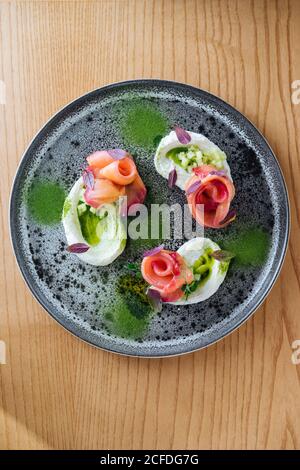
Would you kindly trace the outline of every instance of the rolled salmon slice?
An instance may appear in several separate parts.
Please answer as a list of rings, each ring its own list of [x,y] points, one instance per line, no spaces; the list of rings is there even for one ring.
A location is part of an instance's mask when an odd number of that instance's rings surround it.
[[[143,260],[141,267],[142,274],[144,278],[149,284],[154,285],[157,289],[162,290],[166,288],[171,282],[174,276],[172,271],[173,265],[172,257],[171,259],[167,252],[160,252],[159,254],[146,257]]]
[[[181,288],[181,287],[176,290],[169,293],[162,297],[163,302],[175,302],[179,300],[183,297],[183,292]]]
[[[114,161],[113,157],[106,151],[104,150],[102,151],[97,151],[90,155],[86,158],[89,165],[93,169],[101,170],[101,169],[105,167]]]
[[[94,189],[87,188],[84,193],[84,198],[87,203],[88,204],[95,208],[99,208],[102,204],[115,202],[119,197],[125,195],[125,187],[118,185],[107,179],[96,179],[94,185]]]
[[[137,173],[136,165],[132,159],[128,157],[126,157],[120,160],[115,160],[104,167],[99,171],[97,176],[100,178],[106,178],[120,185],[129,185],[135,180]]]
[[[138,172],[133,182],[125,187],[125,193],[127,197],[127,205],[128,209],[134,204],[142,204],[144,201],[146,197],[147,191],[145,186]]]
[[[159,251],[159,253],[145,257],[142,262],[141,268],[142,276],[152,287],[160,293],[163,301],[175,301],[181,298],[184,294],[181,288],[184,284],[192,282],[193,276],[192,272],[186,265],[185,261],[178,253],[166,250]]]
[[[186,185],[187,198],[192,215],[196,219],[198,223],[204,226],[214,228],[224,228],[230,221],[223,223],[223,222],[229,211],[231,202],[235,194],[235,189],[231,180],[225,176],[221,176],[217,174],[211,174],[211,172],[216,170],[214,167],[208,166],[196,168],[194,171],[195,175],[190,178]],[[189,194],[189,189],[199,181],[199,186],[193,192]],[[202,210],[201,205],[203,206],[204,210]]]
[[[115,202],[120,196],[127,195],[127,206],[128,210],[134,204],[144,202],[147,192],[146,188],[141,178],[138,173],[136,166],[132,158],[128,153],[128,156],[120,159],[113,158],[107,150],[97,151],[87,157],[87,161],[89,165],[87,168],[92,171],[95,179],[94,188],[87,188],[85,192],[85,199],[87,203],[96,208],[104,203]]]

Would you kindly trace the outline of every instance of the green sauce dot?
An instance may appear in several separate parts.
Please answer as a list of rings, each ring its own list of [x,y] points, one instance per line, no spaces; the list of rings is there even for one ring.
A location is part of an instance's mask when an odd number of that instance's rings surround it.
[[[130,144],[145,148],[151,148],[159,143],[161,137],[167,133],[168,127],[168,122],[155,105],[139,100],[140,101],[135,100],[129,105],[121,121],[121,129],[124,139]]]
[[[248,265],[257,267],[263,265],[267,257],[270,245],[270,235],[261,228],[251,228],[247,229],[243,229],[236,235],[223,242],[224,249],[228,250],[235,254],[235,258],[233,260],[237,265],[244,266]]]
[[[144,314],[141,311],[141,316],[138,316],[131,310],[132,304],[131,305],[123,298],[117,295],[113,306],[112,306],[103,314],[107,322],[107,326],[110,332],[118,336],[135,340],[143,338],[148,328],[150,319],[150,315]],[[146,306],[139,301],[135,308],[142,305],[146,311]]]
[[[127,274],[119,278],[117,283],[115,297],[113,305],[104,312],[104,317],[106,321],[108,329],[114,334],[121,337],[137,340],[143,338],[148,329],[150,320],[154,313],[145,292],[148,285],[143,279],[135,275]]]
[[[34,220],[39,223],[45,225],[51,225],[60,222],[65,198],[65,191],[61,186],[53,182],[48,182],[38,181],[33,183],[28,192],[27,201],[27,205],[29,213]]]

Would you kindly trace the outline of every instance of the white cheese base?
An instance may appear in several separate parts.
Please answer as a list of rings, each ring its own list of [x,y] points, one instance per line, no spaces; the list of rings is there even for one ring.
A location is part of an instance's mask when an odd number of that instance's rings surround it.
[[[161,140],[155,154],[154,161],[155,167],[158,173],[165,178],[168,179],[170,173],[175,167],[177,174],[177,178],[176,185],[183,190],[187,181],[192,175],[192,173],[187,171],[180,166],[174,163],[171,159],[166,157],[167,152],[173,148],[182,147],[186,147],[186,145],[179,142],[175,131],[172,131]],[[191,137],[191,140],[188,145],[198,145],[201,151],[216,151],[222,152],[218,146],[201,134],[192,132],[188,132]],[[232,181],[229,165],[225,159],[222,170],[226,171],[228,176]]]
[[[219,288],[226,276],[227,270],[223,268],[222,263],[215,259],[212,266],[212,271],[210,276],[203,285],[200,285],[197,290],[189,295],[187,299],[183,298],[175,302],[170,302],[171,304],[178,305],[194,304],[206,300],[214,294]],[[188,266],[192,268],[193,265],[205,251],[208,247],[214,251],[221,250],[219,246],[211,240],[207,238],[198,237],[190,240],[183,244],[177,251],[185,260]]]
[[[78,254],[76,253],[80,260],[89,264],[97,266],[105,266],[111,264],[123,251],[126,245],[126,239],[127,237],[125,228],[122,223],[119,214],[119,207],[117,202],[112,204],[104,204],[101,208],[107,210],[107,229],[102,233],[100,241],[97,246],[91,246],[87,252]],[[62,220],[68,245],[79,243],[83,243],[88,244],[82,234],[77,211],[78,203],[82,193],[83,185],[83,181],[80,177],[72,188],[67,198],[68,203],[70,206]]]

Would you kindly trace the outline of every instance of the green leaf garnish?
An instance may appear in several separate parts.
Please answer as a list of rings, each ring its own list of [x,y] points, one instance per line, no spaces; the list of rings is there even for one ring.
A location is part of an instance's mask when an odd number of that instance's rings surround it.
[[[141,269],[139,263],[129,262],[125,267],[133,274],[140,278],[142,277],[141,274]]]
[[[186,301],[187,300],[190,294],[191,294],[196,291],[196,290],[199,286],[200,285],[202,280],[201,277],[199,279],[195,279],[194,281],[189,284],[185,284],[182,288],[182,289],[184,293]]]

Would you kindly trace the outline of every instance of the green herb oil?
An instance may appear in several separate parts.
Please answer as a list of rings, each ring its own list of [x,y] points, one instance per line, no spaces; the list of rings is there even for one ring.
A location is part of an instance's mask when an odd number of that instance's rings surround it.
[[[157,145],[161,138],[167,133],[168,127],[168,121],[161,113],[156,106],[144,100],[133,100],[130,104],[121,121],[121,130],[125,141],[132,145],[136,145],[145,148],[151,148]]]
[[[138,339],[142,339],[147,331],[151,317],[153,316],[153,310],[148,300],[146,293],[147,284],[141,277],[131,274],[124,275],[119,278],[116,289],[116,296],[114,304],[103,316],[106,320],[108,329],[114,334],[125,338]]]
[[[244,228],[236,235],[229,238],[223,242],[224,249],[231,251],[235,256],[234,263],[239,266],[244,266],[248,265],[256,267],[261,266],[265,263],[270,246],[270,236],[267,232],[260,228]]]
[[[52,225],[60,222],[65,199],[65,192],[63,188],[56,183],[47,181],[38,181],[33,183],[29,189],[27,197],[27,205],[29,213],[34,220],[39,223],[45,225]]]

